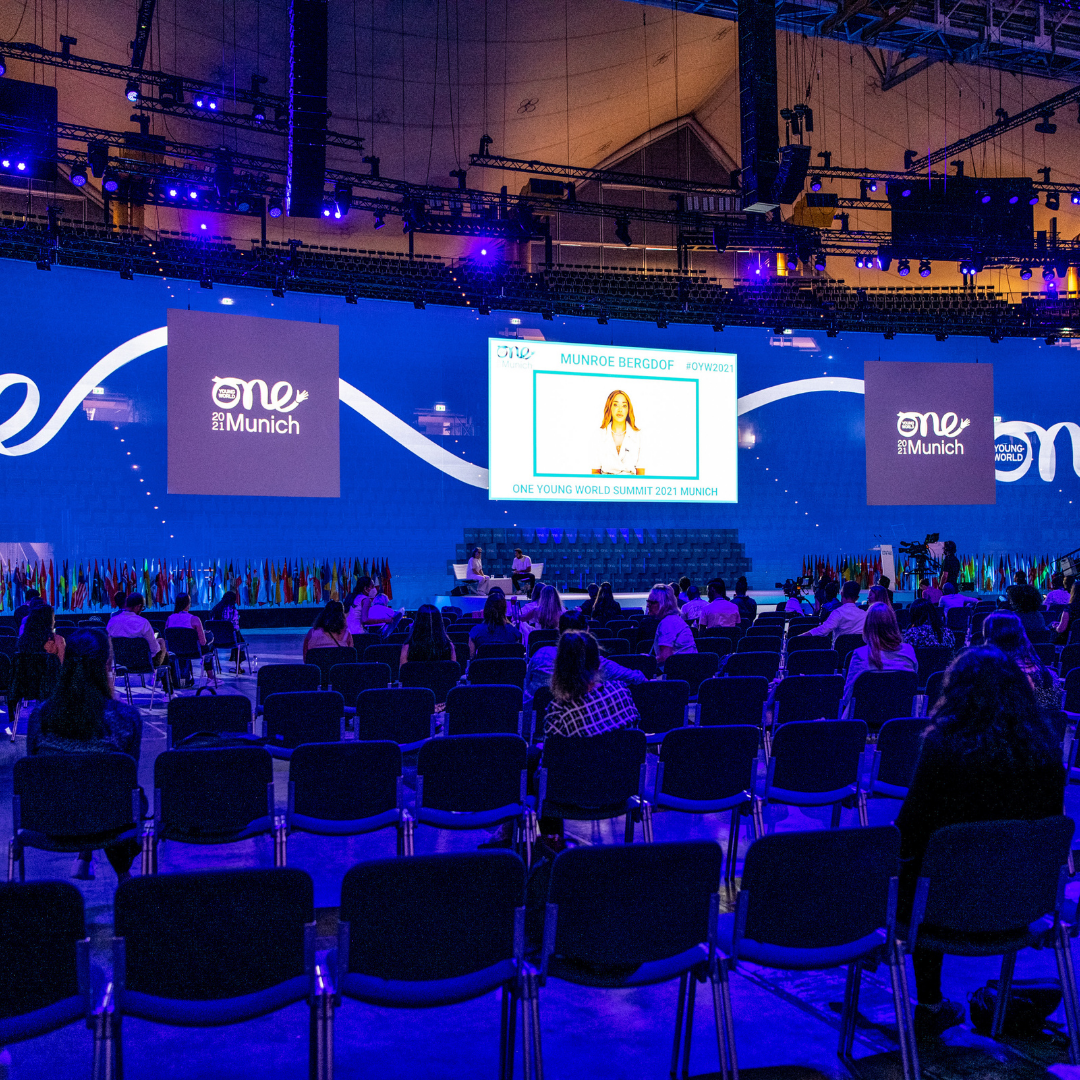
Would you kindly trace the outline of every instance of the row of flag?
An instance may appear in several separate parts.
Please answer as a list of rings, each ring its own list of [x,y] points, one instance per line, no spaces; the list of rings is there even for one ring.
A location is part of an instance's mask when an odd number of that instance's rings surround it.
[[[961,580],[973,583],[976,591],[984,592],[1003,591],[1012,581],[1017,571],[1023,571],[1028,581],[1045,592],[1050,588],[1050,578],[1056,568],[1057,558],[1050,555],[1012,553],[992,555],[958,555],[961,566]],[[824,574],[827,580],[858,581],[865,589],[874,583],[882,572],[880,557],[838,555],[834,556],[805,556],[802,563],[802,577],[811,576],[816,583]],[[905,572],[900,563],[897,568],[897,581],[892,583],[894,588],[903,590],[914,589],[917,585],[915,572]]]
[[[268,605],[315,605],[345,598],[362,576],[370,576],[380,591],[392,600],[392,575],[387,558],[362,559],[357,556],[336,559],[228,560],[197,564],[191,560],[91,560],[72,562],[68,560],[0,561],[0,610],[12,611],[23,603],[31,588],[60,611],[110,608],[117,593],[141,592],[149,607],[171,607],[179,593],[190,594],[193,607],[211,607],[230,589],[236,593],[241,607]]]

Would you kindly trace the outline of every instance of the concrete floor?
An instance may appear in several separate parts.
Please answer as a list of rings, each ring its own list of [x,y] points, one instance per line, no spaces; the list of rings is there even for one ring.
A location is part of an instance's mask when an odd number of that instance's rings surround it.
[[[582,990],[553,980],[540,993],[545,1072],[549,1080],[636,1080],[668,1076],[677,984],[624,992]],[[499,1003],[494,994],[468,1004],[418,1012],[371,1008],[346,1001],[336,1014],[335,1066],[338,1077],[406,1078],[496,1076]],[[848,1075],[836,1055],[843,971],[785,974],[744,965],[731,981],[740,1071],[760,1080],[807,1080]],[[171,1029],[129,1019],[124,1022],[125,1072],[128,1079],[302,1077],[306,1074],[307,1012],[299,1005],[272,1016],[231,1028],[212,1030]],[[1063,1040],[1047,1037],[1023,1042],[993,1043],[963,1026],[921,1049],[925,1077],[1026,1079],[1047,1076],[1047,1067],[1067,1060]],[[313,875],[321,933],[333,934],[341,880],[348,867],[363,859],[394,855],[394,834],[389,830],[369,837],[335,840],[297,834],[289,840],[288,863]],[[855,1054],[858,1074],[866,1080],[890,1080],[901,1073],[886,969],[864,976]],[[0,1053],[0,1079],[37,1080],[90,1076],[90,1033],[77,1025]],[[273,865],[270,840],[254,840],[230,847],[208,848],[166,843],[160,847],[160,871]],[[104,964],[104,941],[110,936],[115,875],[100,852],[95,858],[96,879],[77,883],[85,898],[96,957]],[[655,814],[655,839],[726,838],[726,818]],[[959,1002],[998,971],[994,961],[947,958],[944,969],[945,995]],[[702,1078],[718,1070],[717,1048],[707,993],[699,996],[690,1074]],[[152,791],[153,760],[164,747],[164,707],[147,710],[149,691],[135,690],[146,717],[139,777],[145,791]],[[300,634],[269,632],[248,635],[260,663],[296,662],[300,654]],[[11,767],[26,745],[0,739],[0,836],[11,836]],[[484,833],[449,833],[417,828],[416,852],[473,850]],[[828,813],[767,808],[767,823],[779,831],[824,827]],[[73,858],[28,850],[27,878],[69,878]],[[1016,978],[1054,975],[1053,953],[1028,953],[1018,959]],[[620,842],[621,824],[571,827],[567,830],[583,843]],[[869,804],[872,824],[891,822],[899,804],[882,799]],[[288,763],[274,763],[278,808],[285,806]],[[226,675],[222,682],[254,696],[254,678]],[[1066,810],[1075,818],[1080,810],[1080,788],[1068,791]],[[855,812],[844,811],[843,825],[856,825]],[[1080,883],[1068,889],[1074,904]]]

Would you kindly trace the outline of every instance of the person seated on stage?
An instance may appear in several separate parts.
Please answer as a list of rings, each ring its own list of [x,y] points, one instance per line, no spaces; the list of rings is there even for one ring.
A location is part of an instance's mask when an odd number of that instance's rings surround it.
[[[1039,714],[1031,684],[1017,666],[994,647],[982,645],[960,652],[945,672],[941,697],[933,705],[910,787],[895,822],[901,836],[900,915],[905,922],[910,916],[923,858],[932,835],[945,826],[967,822],[1039,819],[1062,815],[1066,778],[1058,735]],[[964,1021],[965,1007],[943,998],[941,987],[942,953],[915,947],[912,958],[918,999],[914,1017],[917,1037],[931,1038]]]
[[[656,656],[658,667],[662,669],[668,658],[674,654],[697,653],[696,643],[692,631],[683,619],[675,599],[674,591],[670,585],[656,584],[649,592],[646,611],[658,620],[651,652]]]
[[[526,698],[532,698],[541,687],[548,686],[556,664],[557,644],[540,646],[529,659],[525,688]],[[629,685],[648,681],[643,672],[621,666],[617,661],[606,657],[601,652],[600,658],[599,676],[602,681]],[[587,620],[581,609],[565,611],[559,621],[560,634],[570,631],[587,632]]]
[[[824,587],[824,599],[819,612],[822,618],[826,617],[839,607],[841,602],[839,598],[840,588],[840,582],[833,580],[829,580]]]
[[[699,628],[726,627],[738,627],[742,619],[742,613],[739,606],[727,599],[725,582],[720,578],[715,578],[708,583],[707,590],[709,602],[699,616]]]
[[[732,601],[738,608],[743,621],[749,620],[751,623],[756,618],[757,608],[757,601],[747,595],[748,583],[745,576],[740,576],[735,583],[734,595]]]
[[[174,612],[168,618],[165,625],[166,629],[173,628],[191,629],[195,631],[200,648],[204,656],[209,657],[213,654],[213,646],[208,644],[206,635],[202,621],[190,612],[191,599],[187,593],[179,593],[174,603]],[[192,680],[191,660],[185,660],[180,663],[182,678]],[[207,668],[208,676],[213,672],[212,659]]]
[[[943,594],[939,586],[938,579],[935,578],[931,579],[923,579],[920,591],[920,597],[930,600],[934,605],[938,604]]]
[[[593,608],[598,595],[600,586],[594,582],[590,582],[587,586],[588,599],[581,604],[579,610],[583,612],[587,617],[592,617]]]
[[[483,573],[482,562],[483,549],[478,546],[472,549],[466,568],[465,579],[467,586],[471,586],[473,592],[483,595],[486,595],[490,587],[491,578]]]
[[[691,626],[697,625],[708,606],[708,602],[701,598],[699,589],[695,585],[690,585],[687,590],[687,599],[681,610],[682,617]]]
[[[984,643],[998,648],[1010,659],[1015,662],[1031,684],[1041,714],[1057,713],[1062,707],[1063,686],[1054,670],[1043,664],[1029,641],[1022,624],[1022,619],[1009,612],[997,611],[988,615],[983,624],[982,633]]]
[[[857,606],[861,587],[857,581],[845,581],[841,589],[841,605],[830,614],[821,625],[803,633],[815,636],[830,634],[834,645],[839,636],[850,633],[861,634],[866,617],[866,612]]]
[[[328,648],[353,647],[353,639],[348,627],[343,606],[340,601],[330,600],[318,615],[311,630],[309,630],[303,641],[302,649],[303,661],[307,662],[308,653],[311,649]]]
[[[893,608],[887,603],[878,602],[871,605],[866,613],[862,633],[866,645],[853,650],[845,683],[841,715],[846,710],[852,699],[855,682],[859,675],[865,672],[896,671],[918,671],[918,664],[913,646],[903,641]]]
[[[903,640],[914,647],[923,647],[944,645],[954,651],[957,646],[955,635],[946,625],[941,609],[926,599],[920,599],[913,602],[909,610],[910,614],[909,626],[902,633]]]
[[[689,597],[688,591],[692,583],[690,578],[684,575],[679,579],[676,593],[680,607],[688,601]]]
[[[521,643],[521,632],[507,620],[507,605],[505,596],[501,589],[495,588],[488,594],[484,607],[482,623],[469,632],[469,657],[475,657],[478,646],[488,644]],[[558,598],[557,590],[546,586],[545,593],[552,592]],[[543,611],[545,598],[542,596],[540,607]]]
[[[403,665],[410,661],[434,661],[457,660],[456,647],[446,634],[445,625],[441,614],[435,606],[428,604],[419,606],[409,634],[409,639],[401,648],[399,663]]]
[[[603,624],[621,618],[623,614],[621,605],[614,599],[612,583],[604,580],[600,586],[590,614],[592,619]]]
[[[115,698],[113,657],[110,637],[101,629],[82,628],[71,632],[57,684],[50,697],[35,709],[28,722],[27,755],[104,752],[126,754],[139,761],[141,748],[142,718],[139,710]],[[141,846],[138,838],[106,844],[104,851],[121,882],[130,877],[130,866]],[[91,868],[92,850],[84,850],[79,855],[72,876],[85,880],[94,877]],[[148,802],[140,789],[142,814],[146,813]]]
[[[519,586],[524,584],[526,594],[535,582],[535,577],[532,573],[532,561],[530,557],[524,554],[521,548],[515,548],[511,571],[512,588],[515,594],[519,591]]]
[[[1070,600],[1069,592],[1065,587],[1065,578],[1063,572],[1057,571],[1051,577],[1051,588],[1046,595],[1045,600],[1045,606],[1048,610],[1052,605],[1067,605]]]
[[[109,638],[135,638],[140,637],[147,641],[153,665],[157,667],[166,662],[167,650],[164,639],[156,636],[150,622],[141,615],[145,605],[143,596],[137,592],[128,595],[125,600],[125,609],[110,618],[106,628]]]
[[[959,593],[958,586],[950,581],[945,583],[942,590],[943,594],[939,602],[939,607],[946,613],[953,608],[976,604],[976,600],[972,597]]]

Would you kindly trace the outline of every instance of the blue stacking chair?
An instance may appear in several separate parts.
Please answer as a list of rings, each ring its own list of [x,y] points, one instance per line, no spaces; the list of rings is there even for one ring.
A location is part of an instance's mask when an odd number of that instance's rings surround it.
[[[862,824],[867,825],[866,798],[874,796],[902,800],[906,798],[915,770],[921,745],[922,735],[927,726],[927,720],[922,717],[891,718],[884,724],[878,734],[866,788],[860,795],[860,817]]]
[[[936,831],[931,837],[922,861],[909,925],[898,928],[909,949],[917,948],[958,956],[1002,956],[999,986],[991,1033],[995,1039],[1001,1035],[1017,953],[1024,948],[1054,947],[1068,1028],[1070,1064],[1080,1064],[1080,1013],[1069,937],[1071,928],[1063,921],[1064,886],[1069,875],[1067,863],[1075,827],[1073,820],[1063,816],[1033,821],[1001,821],[954,824]]]
[[[411,854],[412,819],[405,807],[401,748],[393,741],[364,741],[304,744],[295,749],[290,760],[286,821],[287,833],[299,831],[321,836],[357,836],[390,827],[397,829],[397,855]]]
[[[399,744],[403,752],[414,751],[435,734],[435,696],[433,691],[425,687],[390,687],[385,689],[372,689],[361,692],[356,699],[356,724],[357,738],[366,741],[393,741]]]
[[[549,734],[545,736],[542,765],[537,774],[539,815],[582,821],[601,821],[625,815],[625,843],[633,842],[635,822],[641,820],[645,841],[651,841],[651,821],[645,789],[647,743],[645,733],[636,728],[610,731],[585,739]]]
[[[508,733],[523,735],[523,690],[516,685],[488,684],[454,686],[447,694],[444,716],[444,733],[452,736],[461,735]]]
[[[687,719],[687,708],[690,695],[690,687],[686,681],[666,679],[636,684],[628,686],[640,716],[639,727],[645,733],[648,744],[659,744],[669,731],[685,726]]]
[[[336,1003],[347,998],[378,1007],[421,1008],[458,1004],[502,989],[499,1059],[499,1080],[510,1080],[515,1050],[518,1002],[522,1004],[524,1069],[526,1080],[532,1080],[538,1040],[533,1036],[538,1018],[535,996],[536,974],[525,960],[525,864],[512,852],[496,851],[480,853],[444,854],[365,862],[350,868],[343,880],[337,950],[331,955]]]
[[[756,725],[724,725],[676,729],[668,732],[661,743],[651,807],[694,814],[731,812],[726,859],[726,877],[730,884],[734,882],[739,817],[746,814],[751,838],[762,834],[759,809],[754,793],[754,787],[760,731]]]
[[[785,670],[788,675],[830,675],[835,673],[838,665],[838,654],[830,649],[804,649],[788,654],[785,664]],[[809,638],[813,641],[824,641],[828,644],[828,638]]]
[[[888,719],[911,716],[919,677],[914,671],[865,671],[858,676],[854,683],[850,712],[852,717],[864,721],[870,731],[877,732]]]
[[[433,692],[437,704],[444,704],[448,693],[461,679],[461,667],[455,660],[447,661],[412,661],[402,664],[397,674],[402,687],[425,687]]]
[[[700,651],[696,653],[672,654],[664,664],[664,675],[666,680],[682,681],[688,684],[690,699],[696,700],[700,684],[705,680],[715,676],[719,668],[719,654],[709,651]]]
[[[8,855],[8,881],[13,880],[15,864],[19,866],[19,881],[25,881],[25,848],[67,853],[101,849],[114,842],[141,838],[143,823],[142,793],[138,783],[136,762],[128,755],[117,753],[79,753],[75,754],[50,754],[17,759],[13,768],[13,832]]]
[[[679,980],[671,1076],[675,1075],[682,1043],[684,1076],[689,1062],[696,983],[709,977],[713,992],[718,1041],[722,1045],[720,985],[713,943],[718,906],[717,886],[722,872],[722,852],[714,841],[569,849],[558,855],[552,865],[545,912],[540,984],[551,978],[590,988],[630,989]]]
[[[392,677],[390,666],[382,663],[350,663],[335,665],[330,669],[329,682],[329,689],[341,694],[344,702],[344,711],[346,715],[354,715],[356,698],[363,690],[389,687]]]
[[[249,697],[240,694],[198,695],[188,696],[177,695],[169,700],[167,713],[166,748],[170,749],[196,732],[244,735],[249,734],[252,723],[252,706]]]
[[[792,628],[786,643],[786,651],[789,659],[797,652],[811,651],[832,650],[831,638],[827,635],[808,635],[801,631],[817,624],[815,620],[807,626],[793,624]]]
[[[727,1056],[720,1075],[737,1076],[737,1060],[728,976],[741,960],[778,970],[799,971],[848,967],[838,1052],[843,1061],[851,1062],[862,970],[884,961],[890,966],[904,1080],[916,1080],[919,1074],[906,976],[896,938],[900,835],[893,825],[876,828],[783,833],[757,839],[747,851],[735,912],[719,916],[717,931]]]
[[[260,667],[257,673],[255,708],[255,716],[262,715],[264,700],[273,693],[316,691],[320,689],[321,673],[315,664],[267,664]]]
[[[276,814],[273,781],[273,759],[265,747],[240,747],[168,750],[158,755],[154,763],[154,817],[144,849],[143,874],[156,874],[158,870],[158,844],[165,839],[202,846],[233,843],[262,835],[274,836],[274,866],[285,865],[285,821]]]
[[[520,643],[488,643],[477,646],[476,659],[493,659],[510,658],[525,659],[525,646]]]
[[[309,1080],[323,1080],[331,1075],[332,1048],[329,1035],[330,987],[326,972],[315,964],[316,929],[312,880],[304,871],[281,868],[170,874],[130,879],[117,889],[114,908],[113,997],[107,1017],[106,1036],[116,1058],[116,1076],[122,1076],[122,1018],[128,1016],[176,1027],[221,1027],[269,1015],[293,1004],[306,1003],[310,1012],[308,1067]]]
[[[928,676],[934,672],[946,670],[953,657],[953,651],[948,646],[940,645],[932,646],[917,646],[915,650],[918,667],[917,679],[920,693],[925,688]],[[909,715],[905,713],[899,715]]]
[[[615,660],[620,666],[641,672],[647,679],[652,680],[658,673],[658,667],[655,657],[647,653],[632,653],[617,656]]]
[[[235,650],[236,654],[235,674],[239,674],[240,665],[245,662],[257,664],[257,658],[250,653],[250,645],[239,637],[233,624],[228,620],[207,620],[204,628],[207,635],[212,641],[219,671],[221,670],[220,655],[222,649]]]
[[[342,664],[352,664],[358,662],[358,655],[356,649],[351,647],[323,647],[309,649],[304,663],[318,667],[320,674],[320,682],[319,689],[326,690],[329,684],[330,674],[333,667]]]
[[[702,682],[698,695],[698,721],[701,726],[723,725],[727,724],[742,725],[749,724],[762,728],[764,707],[768,696],[769,680],[760,676],[743,676],[728,675]]]
[[[169,664],[164,663],[155,668],[148,641],[140,637],[134,638],[116,637],[111,639],[114,656],[116,676],[124,679],[126,692],[129,704],[133,703],[130,680],[131,675],[138,675],[143,686],[147,675],[151,676],[151,696],[149,708],[152,709],[159,679],[162,681],[167,696],[172,696],[173,690]],[[24,659],[16,656],[16,666]]]
[[[838,718],[844,686],[844,678],[836,674],[794,675],[783,678],[775,689],[773,698],[775,709],[774,724],[778,726],[783,723],[822,719],[834,719]]]
[[[308,691],[304,692],[280,693],[269,695],[263,703],[266,732],[266,747],[274,757],[287,760],[297,746],[307,743],[340,741],[343,736],[344,704],[342,696],[334,691]]]
[[[944,671],[935,671],[928,675],[924,692],[926,698],[924,711],[927,716],[931,713],[935,704],[941,695],[942,691],[945,673]]]
[[[492,684],[524,686],[527,670],[527,661],[523,658],[491,657],[487,658],[477,658],[468,663],[467,678],[470,684]]]
[[[867,725],[860,720],[815,720],[782,724],[774,733],[762,798],[766,802],[772,801],[801,807],[833,806],[831,828],[839,828],[842,803],[847,802],[855,808],[858,798],[859,763],[867,740]]]
[[[0,1048],[33,1039],[82,1020],[94,1030],[94,1076],[102,1076],[103,1025],[93,986],[90,958],[90,941],[86,935],[83,897],[76,887],[65,881],[0,884],[0,969],[5,973],[0,983]]]
[[[746,651],[734,653],[725,658],[722,675],[741,677],[759,677],[771,682],[777,675],[780,663],[780,653],[772,651]]]
[[[531,845],[535,821],[535,802],[527,795],[526,742],[516,734],[479,734],[451,736],[427,741],[420,749],[417,760],[416,798],[414,814],[417,823],[441,829],[460,830],[487,829],[510,821],[515,825],[518,843],[523,842],[527,861],[531,861]]]

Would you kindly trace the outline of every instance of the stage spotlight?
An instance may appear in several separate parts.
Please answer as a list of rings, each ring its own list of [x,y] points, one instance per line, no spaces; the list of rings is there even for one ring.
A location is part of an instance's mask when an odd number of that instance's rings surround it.
[[[878,183],[876,178],[871,178],[868,183],[868,188],[870,192],[876,192],[878,188]]]
[[[1029,205],[1035,206],[1039,204],[1040,198],[1038,192],[1034,192],[1028,199]]]
[[[206,95],[198,94],[193,100],[193,104],[196,109],[206,109],[210,111],[217,111],[218,104],[215,98]]]
[[[426,307],[426,302],[423,296],[417,296],[413,301],[415,309],[421,310]]]
[[[911,187],[903,187],[901,190],[901,196],[905,198],[910,197],[912,191]]]
[[[1009,196],[1008,201],[1010,205],[1016,205],[1019,201],[1019,194],[1014,193]]]
[[[236,204],[237,211],[245,214],[250,212],[253,208],[253,203],[251,197],[247,195],[241,195],[237,197]]]
[[[2,56],[0,56],[0,77],[3,77],[6,73],[6,59]]]
[[[627,247],[632,246],[632,240],[629,231],[629,219],[624,217],[616,219],[615,232],[616,237]]]
[[[1073,205],[1080,205],[1080,191],[1074,191],[1071,195],[1071,201]]]
[[[170,198],[178,198],[180,193],[179,188],[175,183],[166,185],[166,195]]]
[[[107,168],[109,156],[108,146],[103,143],[96,142],[88,144],[87,155],[87,162],[92,174],[96,178],[101,178]]]
[[[73,186],[80,188],[86,185],[87,181],[87,176],[85,167],[77,166],[70,169],[69,178]]]
[[[815,175],[811,177],[810,186],[811,191],[815,192],[820,192],[822,185],[822,177]]]
[[[336,182],[334,193],[334,202],[337,213],[334,215],[339,218],[346,216],[350,209],[353,190],[351,185],[343,181]]]
[[[332,213],[332,207],[328,204],[324,204],[322,210],[322,216],[325,218],[329,218]]]
[[[985,205],[990,203],[992,198],[990,190],[982,190],[977,191],[977,196],[982,204]]]
[[[382,214],[374,214],[374,229],[377,230],[381,229],[385,226],[385,222],[384,218]]]
[[[1027,281],[1031,279],[1032,275],[1032,269],[1028,266],[1021,266],[1019,273],[1021,280]]]
[[[357,295],[348,292],[345,296],[345,301],[347,304],[356,305],[358,300]]]
[[[1043,269],[1042,277],[1044,281],[1050,282],[1054,280],[1056,275],[1055,271],[1053,267],[1048,266]]]
[[[119,180],[111,168],[105,171],[102,181],[102,186],[104,190],[111,193],[117,191],[119,186]]]
[[[197,201],[199,197],[199,191],[194,188],[190,188],[187,193],[188,198],[193,201]]]
[[[132,103],[138,102],[140,97],[139,83],[135,80],[128,80],[125,91],[125,96],[128,101]]]
[[[816,272],[824,272],[826,269],[826,255],[822,252],[818,252],[813,259],[813,267]]]
[[[908,276],[910,272],[910,265],[909,260],[905,259],[898,260],[897,269],[899,276],[904,277]]]
[[[26,170],[26,161],[18,161],[16,165],[16,170],[22,172]]]
[[[863,269],[865,265],[865,261],[863,256],[859,255],[855,257],[854,261],[856,269]]]
[[[204,274],[200,279],[200,287],[203,289],[212,290],[213,286],[213,282],[209,275]]]
[[[234,170],[228,156],[222,155],[213,172],[213,184],[219,200],[223,201],[227,199],[232,189],[234,181]]]
[[[923,279],[931,275],[931,264],[929,260],[924,259],[920,260],[919,269],[919,274]]]
[[[1045,201],[1046,209],[1054,211],[1058,211],[1060,204],[1060,199],[1058,191],[1052,191],[1047,193]]]
[[[252,119],[257,123],[263,123],[266,119],[266,112],[264,106],[257,104],[253,107],[252,114]]]
[[[274,198],[269,201],[267,209],[268,216],[275,219],[280,218],[283,213],[282,201],[278,198]]]

